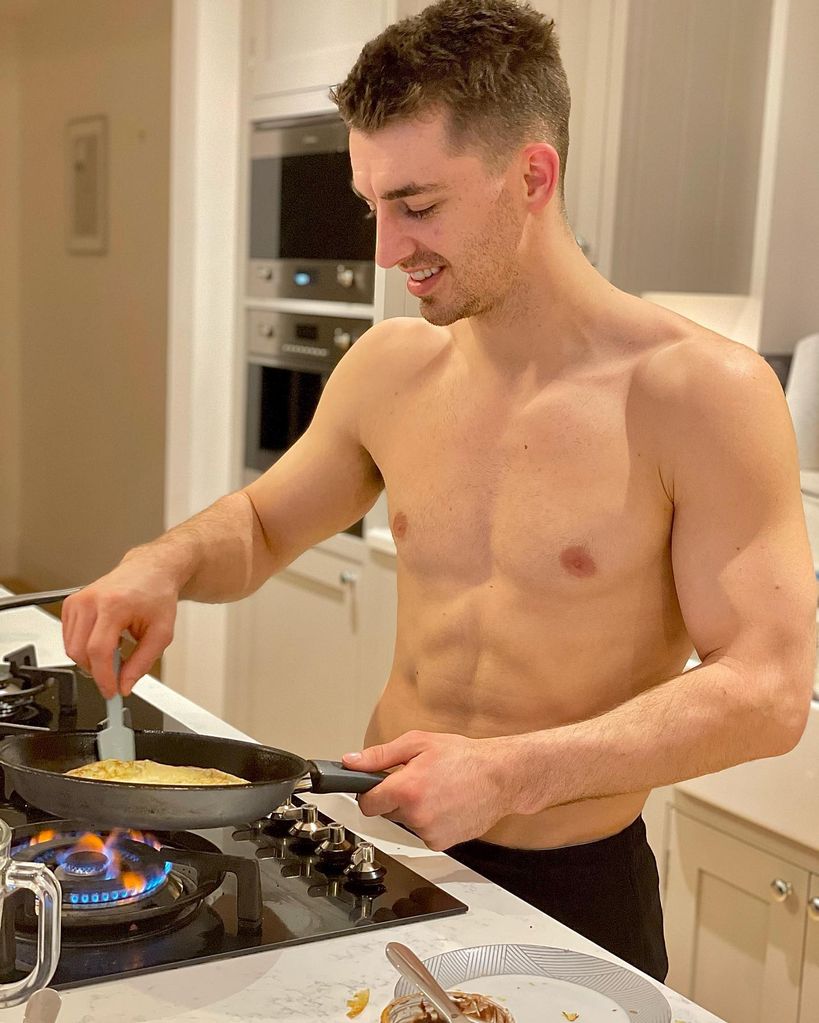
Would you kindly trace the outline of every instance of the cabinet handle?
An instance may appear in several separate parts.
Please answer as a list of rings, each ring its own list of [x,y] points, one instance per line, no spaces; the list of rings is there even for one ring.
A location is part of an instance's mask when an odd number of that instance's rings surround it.
[[[815,896],[808,901],[808,914],[810,919],[819,923],[819,897]]]
[[[343,585],[354,585],[358,580],[358,573],[351,570],[341,570],[339,577],[339,582]]]
[[[772,891],[774,900],[778,902],[784,902],[792,892],[793,888],[791,883],[776,877],[772,882],[770,886]]]

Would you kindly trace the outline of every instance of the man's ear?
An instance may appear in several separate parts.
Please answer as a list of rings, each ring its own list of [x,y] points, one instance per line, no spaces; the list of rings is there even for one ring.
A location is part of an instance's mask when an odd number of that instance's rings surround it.
[[[555,148],[547,143],[533,143],[524,148],[521,155],[524,162],[524,178],[526,185],[526,200],[528,208],[534,213],[548,205],[557,189],[560,169],[560,158]]]

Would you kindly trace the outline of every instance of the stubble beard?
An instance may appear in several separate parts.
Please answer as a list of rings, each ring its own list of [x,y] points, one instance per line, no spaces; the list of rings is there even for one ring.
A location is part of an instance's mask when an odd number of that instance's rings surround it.
[[[464,254],[458,262],[464,268],[478,268],[459,282],[458,275],[452,265],[448,263],[446,286],[452,291],[448,302],[434,293],[427,297],[420,297],[420,313],[430,323],[437,326],[447,326],[463,319],[490,316],[510,316],[518,305],[521,289],[521,277],[515,254],[520,238],[520,225],[510,221],[511,207],[501,198],[486,233],[470,240],[464,247]]]

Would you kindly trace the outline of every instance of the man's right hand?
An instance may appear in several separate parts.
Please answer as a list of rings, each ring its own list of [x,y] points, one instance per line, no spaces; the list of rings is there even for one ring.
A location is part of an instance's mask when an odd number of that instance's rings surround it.
[[[118,567],[65,600],[62,615],[63,638],[66,651],[73,661],[93,676],[103,696],[109,698],[119,691],[127,695],[137,680],[146,673],[172,640],[179,594],[173,582],[154,564],[147,564],[139,557],[121,563]],[[122,666],[118,681],[114,674],[114,651],[126,629],[138,643]]]

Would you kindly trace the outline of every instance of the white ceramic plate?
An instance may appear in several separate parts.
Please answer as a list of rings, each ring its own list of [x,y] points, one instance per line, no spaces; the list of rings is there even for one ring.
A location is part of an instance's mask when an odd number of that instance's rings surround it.
[[[573,1013],[577,1013],[578,1023],[671,1023],[671,1008],[659,990],[639,975],[614,963],[570,950],[533,945],[501,944],[453,950],[425,960],[425,965],[445,989],[458,989],[486,995],[494,998],[510,1010],[516,1023],[563,1023]],[[395,997],[410,993],[415,989],[403,978],[395,987]]]

